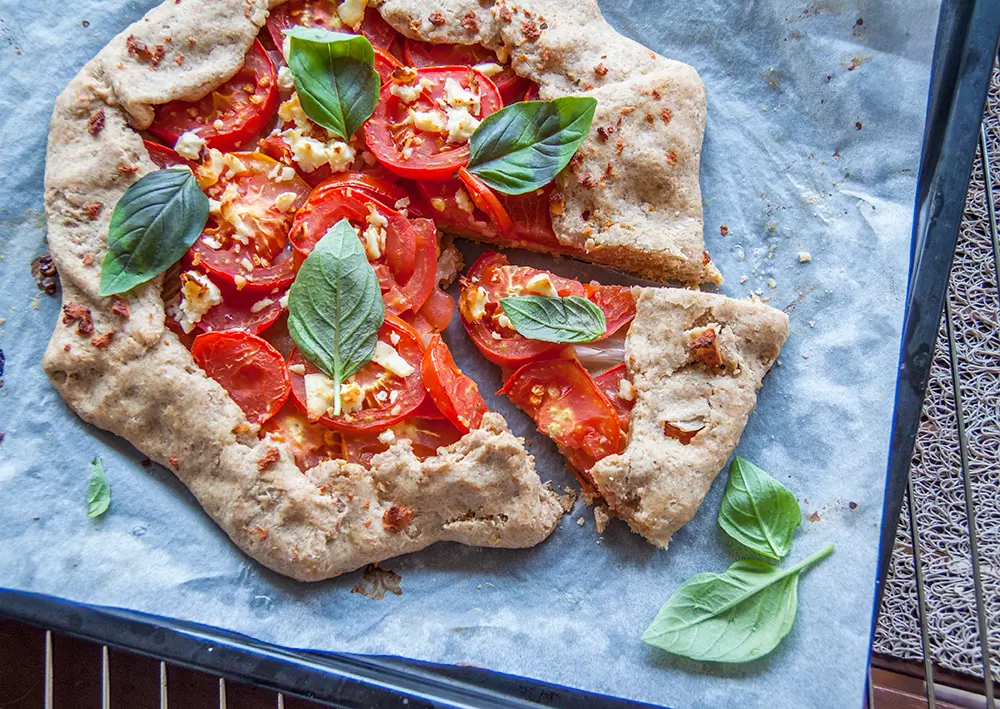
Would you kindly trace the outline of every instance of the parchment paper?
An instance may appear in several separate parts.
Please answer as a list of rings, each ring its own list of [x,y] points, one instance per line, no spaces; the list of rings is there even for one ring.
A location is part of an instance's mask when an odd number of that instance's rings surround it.
[[[96,0],[19,2],[0,0],[0,319],[0,346],[7,357],[0,402],[0,585],[208,623],[292,647],[395,655],[445,663],[459,662],[676,707],[747,706],[860,706],[864,684],[878,536],[915,182],[938,4],[935,0],[705,1],[616,0],[601,3],[611,22],[629,36],[698,68],[708,88],[709,116],[702,173],[708,247],[727,280],[721,292],[742,298],[752,290],[792,315],[791,337],[764,388],[738,451],[784,481],[797,495],[808,518],[796,538],[791,563],[832,540],[836,553],[801,579],[798,617],[790,636],[769,657],[747,666],[717,667],[671,658],[640,643],[639,635],[675,588],[694,573],[724,570],[735,558],[714,522],[726,475],[721,475],[696,519],[678,534],[668,552],[657,551],[617,522],[598,537],[589,511],[579,505],[545,544],[527,551],[495,551],[444,545],[384,564],[402,575],[403,595],[375,601],[350,592],[360,573],[316,585],[298,584],[265,571],[236,550],[168,471],[150,466],[127,444],[80,422],[63,404],[40,371],[41,355],[58,313],[58,300],[39,294],[28,270],[32,259],[45,251],[42,182],[47,124],[54,98],[87,59],[154,3]],[[533,432],[530,421],[498,397],[486,396],[528,440],[541,474],[561,487],[573,483],[552,445]],[[96,522],[85,517],[88,463],[97,454],[104,460],[114,497],[110,513]],[[489,393],[499,386],[499,372],[482,361],[455,325],[447,335],[460,363]],[[624,277],[563,259],[553,270],[629,283]],[[514,254],[512,260],[549,266],[549,259]],[[480,248],[465,244],[470,259]]]

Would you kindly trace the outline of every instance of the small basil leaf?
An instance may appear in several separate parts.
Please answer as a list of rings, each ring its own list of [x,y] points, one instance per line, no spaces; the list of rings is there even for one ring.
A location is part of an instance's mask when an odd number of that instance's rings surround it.
[[[109,509],[111,495],[110,487],[105,474],[101,460],[96,456],[91,463],[92,474],[90,479],[88,491],[88,506],[87,515],[91,518],[99,517]]]
[[[591,97],[567,96],[549,101],[530,101],[514,103],[488,116],[477,128],[470,139],[470,156],[467,169],[495,190],[513,195],[523,194],[539,188],[551,181],[569,162],[589,132],[598,101]]]
[[[604,313],[597,305],[585,298],[577,296],[561,297],[537,296],[513,296],[500,299],[501,307],[516,331],[526,338],[557,343],[570,343],[591,342],[606,333],[606,319]]]
[[[384,305],[377,277],[368,260],[357,232],[346,219],[342,219],[322,237],[311,254],[305,259],[289,291],[288,300],[289,317],[288,328],[293,341],[306,358],[335,382],[338,393],[334,409],[335,416],[340,414],[340,384],[372,359],[377,341],[377,334],[384,321]]]
[[[381,83],[378,73],[374,69],[374,51],[368,39],[363,36],[331,32],[317,28],[294,27],[283,31],[290,39],[290,54],[288,62],[302,108],[311,120],[347,141],[373,112],[377,104]]]
[[[648,644],[670,653],[701,661],[734,663],[751,661],[771,652],[789,632],[794,622],[797,603],[797,584],[801,570],[830,554],[835,547],[831,544],[788,569],[782,569],[756,560],[735,562],[723,574],[707,573],[698,574],[684,583],[665,604],[642,636],[642,640]]]
[[[791,548],[794,531],[801,524],[801,510],[793,494],[779,482],[755,465],[737,456],[731,463],[727,486],[719,511],[718,524],[734,540],[751,550],[771,559],[779,560],[785,557]]]
[[[115,206],[109,228],[108,249],[101,267],[100,296],[107,296],[124,293],[164,272],[181,258],[202,232],[209,216],[209,200],[199,187],[192,172],[186,168],[172,168],[149,173],[130,186]]]

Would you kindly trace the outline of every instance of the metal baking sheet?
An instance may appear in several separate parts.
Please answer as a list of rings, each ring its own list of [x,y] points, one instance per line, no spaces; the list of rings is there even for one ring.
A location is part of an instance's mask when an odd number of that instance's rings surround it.
[[[700,571],[722,571],[736,556],[714,524],[725,476],[721,475],[697,517],[677,535],[669,551],[657,551],[618,523],[597,536],[590,512],[579,503],[547,542],[529,551],[483,550],[445,544],[383,564],[402,576],[402,594],[375,601],[351,592],[361,573],[314,585],[298,584],[263,569],[237,551],[169,472],[143,460],[128,444],[78,421],[63,404],[40,370],[40,357],[58,312],[58,301],[39,292],[30,273],[30,261],[45,251],[42,182],[48,116],[56,95],[85,61],[154,2],[43,2],[0,5],[0,191],[0,346],[7,358],[0,398],[0,500],[0,586],[209,624],[288,647],[392,655],[441,663],[465,664],[673,707],[717,706],[737,697],[742,705],[857,706],[864,688],[883,490],[916,177],[938,3],[930,0],[871,3],[847,0],[671,3],[666,13],[658,0],[601,2],[611,24],[650,47],[696,66],[707,86],[710,107],[702,169],[707,245],[727,280],[720,292],[742,298],[754,291],[791,315],[791,335],[737,451],[777,476],[796,493],[807,516],[790,558],[794,561],[832,540],[838,550],[801,580],[797,624],[773,654],[750,665],[720,667],[671,658],[641,644],[638,636],[680,582]],[[486,397],[527,440],[541,474],[560,488],[573,484],[553,446],[533,432],[530,421],[498,397]],[[113,489],[112,511],[97,522],[85,516],[89,460],[101,455]],[[447,336],[460,363],[489,393],[500,379],[454,325]],[[570,261],[514,253],[510,258],[572,275],[628,283],[620,274]],[[481,249],[464,242],[467,259]]]

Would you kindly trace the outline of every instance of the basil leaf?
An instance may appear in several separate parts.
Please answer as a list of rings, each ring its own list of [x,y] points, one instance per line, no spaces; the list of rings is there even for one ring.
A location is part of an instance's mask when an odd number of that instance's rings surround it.
[[[130,186],[115,206],[109,228],[108,247],[101,269],[100,296],[107,296],[124,293],[164,272],[181,258],[202,232],[209,216],[209,200],[199,187],[191,170],[187,168],[172,168],[149,173]]]
[[[793,625],[797,603],[797,584],[800,571],[830,554],[835,547],[831,544],[788,569],[782,569],[757,560],[735,562],[723,574],[707,573],[699,574],[686,581],[665,604],[642,636],[642,640],[648,644],[670,653],[701,661],[734,663],[751,661],[767,654],[787,635]]]
[[[365,36],[331,32],[322,29],[299,26],[283,31],[290,39],[289,65],[302,108],[311,120],[347,141],[373,112],[377,103],[382,82],[374,67],[374,50]]]
[[[790,552],[794,530],[801,524],[801,510],[793,494],[779,482],[755,465],[737,456],[731,463],[727,486],[721,505],[718,517],[719,526],[734,540],[751,550],[771,559],[780,560]]]
[[[92,473],[89,484],[87,501],[88,505],[87,516],[91,518],[99,517],[108,510],[110,503],[110,487],[105,474],[101,460],[96,456],[91,463]]]
[[[531,101],[514,103],[492,114],[483,120],[470,139],[470,156],[467,169],[495,190],[513,195],[523,194],[539,188],[551,181],[569,162],[589,132],[598,101],[591,97],[567,96],[549,101]]]
[[[357,232],[345,218],[324,235],[302,265],[288,295],[288,329],[293,340],[305,358],[335,381],[337,393],[334,410],[335,416],[340,414],[340,384],[372,359],[377,341],[377,333],[384,320],[384,306],[377,277],[368,260]]]
[[[590,342],[604,335],[606,331],[606,319],[602,310],[594,303],[583,297],[514,296],[500,299],[500,305],[516,331],[526,338],[556,343],[571,343]]]

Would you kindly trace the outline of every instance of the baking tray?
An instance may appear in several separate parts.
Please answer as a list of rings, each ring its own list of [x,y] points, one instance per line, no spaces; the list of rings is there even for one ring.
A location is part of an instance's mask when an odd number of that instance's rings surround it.
[[[348,707],[585,706],[631,707],[647,706],[526,679],[469,668],[426,664],[386,657],[296,652],[217,629],[124,610],[94,607],[33,594],[0,590],[0,614],[66,633],[243,681]],[[907,476],[907,471],[952,254],[1000,24],[1000,5],[993,0],[959,0],[943,4],[937,37],[917,199],[909,281],[883,521],[877,606]]]

